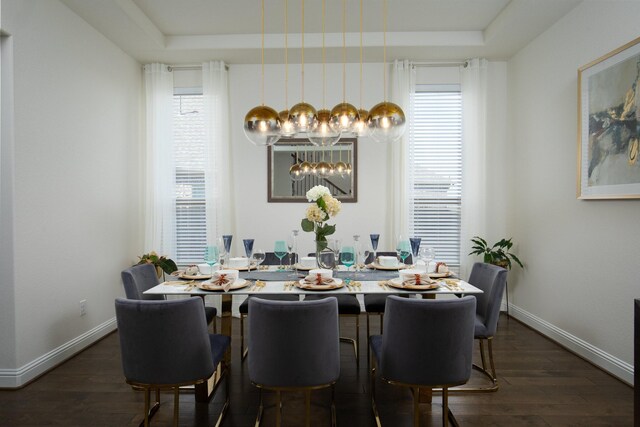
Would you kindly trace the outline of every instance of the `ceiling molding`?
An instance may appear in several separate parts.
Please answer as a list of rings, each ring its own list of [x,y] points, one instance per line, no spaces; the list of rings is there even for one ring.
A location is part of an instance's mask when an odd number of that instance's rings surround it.
[[[132,20],[134,24],[142,30],[158,47],[162,48],[166,47],[165,36],[161,31],[138,6],[131,0],[115,0],[116,3],[125,14]]]

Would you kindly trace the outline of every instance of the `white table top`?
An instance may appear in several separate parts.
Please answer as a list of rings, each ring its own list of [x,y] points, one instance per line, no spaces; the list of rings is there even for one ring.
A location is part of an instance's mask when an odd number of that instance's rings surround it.
[[[330,295],[353,294],[399,294],[403,293],[410,294],[476,294],[483,293],[483,291],[464,281],[460,280],[455,280],[458,287],[447,287],[445,281],[439,281],[440,286],[437,289],[421,291],[417,290],[406,290],[387,286],[383,287],[376,281],[366,281],[358,282],[362,285],[358,287],[351,286],[351,287],[344,286],[338,289],[318,291],[306,290],[289,286],[285,288],[285,281],[264,281],[264,287],[254,287],[256,281],[249,281],[251,285],[238,289],[232,290],[226,293],[221,291],[212,291],[202,290],[196,287],[187,291],[187,285],[177,283],[179,280],[172,280],[160,284],[144,292],[145,294],[166,295],[247,295],[272,294],[325,294]]]

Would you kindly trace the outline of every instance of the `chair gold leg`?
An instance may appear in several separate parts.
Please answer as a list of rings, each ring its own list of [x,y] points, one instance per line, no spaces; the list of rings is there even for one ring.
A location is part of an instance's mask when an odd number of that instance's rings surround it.
[[[481,357],[482,369],[486,371],[486,363],[484,345],[484,339],[479,339],[480,355]]]
[[[448,406],[448,391],[447,387],[443,387],[442,394],[442,422],[444,427],[448,426],[449,411]]]
[[[374,415],[375,422],[377,427],[382,427],[380,417],[377,408],[375,400],[375,372],[376,368],[375,365],[375,361],[372,361],[372,367],[370,373],[370,384],[371,394],[372,408]]]
[[[278,389],[278,391],[276,391],[277,400],[276,405],[276,427],[280,427],[281,425],[282,414],[281,411],[282,407],[281,400],[281,393]]]
[[[245,348],[244,331],[244,320],[246,316],[246,315],[241,314],[240,317],[240,335],[241,339],[240,342],[241,362],[247,357],[248,353],[248,348]]]
[[[419,427],[420,423],[420,408],[419,410],[420,388],[418,387],[414,387],[413,389],[412,387],[413,395],[413,400],[414,404],[413,413],[413,423],[414,427]]]
[[[145,407],[144,408],[144,426],[147,427],[149,426],[149,416],[150,396],[150,389],[146,388],[145,390],[144,403]]]
[[[336,417],[335,396],[335,384],[331,384],[331,416],[332,426],[335,427],[337,424]]]
[[[173,415],[174,427],[178,427],[179,411],[179,387],[174,387],[174,413]]]
[[[369,344],[370,332],[370,315],[367,311],[366,316],[366,337],[367,343],[366,341],[367,353],[367,367],[369,370],[370,366],[370,348]]]
[[[310,397],[311,391],[306,389],[305,394],[305,426],[308,427],[310,426]]]
[[[489,360],[491,369],[491,373],[493,378],[494,383],[497,383],[497,379],[494,362],[492,346],[492,337],[491,337],[487,340],[488,344]]]
[[[360,344],[359,346],[360,339],[360,335],[359,331],[360,327],[360,317],[358,314],[356,317],[356,328],[355,349],[356,365],[359,369],[359,354]]]
[[[479,339],[481,360],[482,366],[478,366],[476,363],[472,364],[472,368],[487,377],[490,382],[489,387],[453,387],[448,390],[451,393],[474,393],[495,392],[499,389],[493,356],[492,341],[493,337],[486,338],[488,344],[489,362],[491,373],[487,368],[485,353],[483,343],[485,339]],[[433,389],[433,392],[441,392],[443,389]]]
[[[259,389],[260,399],[257,418],[256,417],[255,427],[259,427],[262,417],[264,409],[263,400],[263,394],[262,389]]]

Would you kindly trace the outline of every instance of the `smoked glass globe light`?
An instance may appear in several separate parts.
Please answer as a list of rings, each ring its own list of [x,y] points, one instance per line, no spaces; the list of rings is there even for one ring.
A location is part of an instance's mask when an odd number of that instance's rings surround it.
[[[363,137],[368,135],[367,119],[369,115],[368,111],[363,109],[359,109],[358,112],[359,119],[353,124],[353,134],[359,137]]]
[[[279,112],[279,117],[281,121],[281,135],[287,137],[295,135],[295,129],[292,122],[289,119],[289,111],[290,110],[286,109]]]
[[[332,129],[329,122],[331,117],[329,109],[322,109],[317,112],[317,119],[316,124],[313,129],[308,132],[307,136],[311,143],[317,146],[326,147],[334,145],[340,138],[340,132],[337,132]]]
[[[393,103],[384,101],[376,105],[370,110],[367,122],[370,137],[377,142],[386,143],[397,141],[403,134],[405,129],[406,119],[403,110],[397,105]]]
[[[252,109],[246,114],[244,122],[244,132],[248,139],[256,146],[269,146],[274,144],[281,138],[281,122],[277,112],[273,109],[263,104]]]
[[[296,163],[290,167],[289,173],[290,177],[293,181],[300,181],[304,178],[304,174],[301,169],[300,164]]]
[[[347,166],[344,162],[340,161],[336,163],[334,167],[334,173],[339,175],[342,176],[346,173]]]
[[[305,160],[305,161],[300,164],[300,168],[303,175],[307,175],[311,173],[312,167],[311,163]]]
[[[314,128],[317,120],[317,112],[313,106],[304,102],[300,102],[292,107],[289,113],[289,119],[293,126],[296,133],[305,133]]]
[[[351,104],[346,102],[342,102],[334,107],[331,111],[330,125],[333,130],[340,133],[345,133],[352,132],[353,128],[353,124],[359,119],[357,108]]]
[[[323,178],[329,177],[333,170],[328,162],[320,161],[316,166],[315,170],[317,175],[318,175]]]

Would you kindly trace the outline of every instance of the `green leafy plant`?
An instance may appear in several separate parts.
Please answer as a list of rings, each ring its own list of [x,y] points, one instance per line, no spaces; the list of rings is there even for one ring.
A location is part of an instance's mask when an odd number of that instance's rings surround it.
[[[172,272],[177,271],[177,267],[176,263],[172,260],[164,256],[159,256],[156,252],[152,251],[150,253],[141,255],[137,264],[138,265],[147,263],[152,264],[157,268],[159,268],[167,274],[171,274]]]
[[[525,268],[517,256],[509,251],[513,247],[512,239],[502,239],[490,246],[485,239],[475,235],[471,240],[474,245],[469,255],[479,255],[483,256],[484,262],[500,266],[510,270],[512,267],[512,261],[516,262],[521,268]]]

